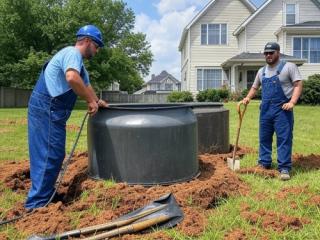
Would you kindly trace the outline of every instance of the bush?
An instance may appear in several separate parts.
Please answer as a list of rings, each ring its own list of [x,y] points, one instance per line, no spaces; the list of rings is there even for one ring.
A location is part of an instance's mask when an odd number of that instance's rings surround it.
[[[207,98],[207,91],[200,91],[196,96],[197,101],[200,102],[205,102]]]
[[[179,92],[178,91],[174,91],[168,95],[167,100],[169,102],[193,102],[193,97],[191,92],[187,91],[183,91]]]
[[[303,84],[303,90],[302,94],[300,98],[300,102],[302,103],[309,104],[313,105],[320,104],[320,74],[315,74],[313,75],[308,77],[308,80],[304,81]]]
[[[201,91],[197,94],[196,98],[198,102],[217,102],[224,101],[228,100],[230,94],[228,89],[224,87],[225,88],[219,89],[209,89],[202,91]]]
[[[223,89],[218,89],[218,94],[220,98],[220,100],[227,101],[229,97],[230,93],[228,89],[225,87],[221,88]]]
[[[255,99],[261,99],[261,87],[256,93],[256,95],[252,98]],[[249,89],[245,89],[241,92],[242,98],[246,97],[249,91]]]

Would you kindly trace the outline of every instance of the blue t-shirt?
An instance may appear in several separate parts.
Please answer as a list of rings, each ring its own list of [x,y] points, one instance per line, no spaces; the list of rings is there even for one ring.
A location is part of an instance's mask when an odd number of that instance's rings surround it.
[[[90,82],[88,73],[84,66],[82,56],[79,50],[73,46],[69,46],[64,48],[54,55],[48,64],[44,72],[46,85],[49,93],[52,97],[58,96],[66,92],[71,89],[71,88],[66,79],[65,75],[68,69],[73,69],[78,71],[84,81],[85,85],[89,85]]]

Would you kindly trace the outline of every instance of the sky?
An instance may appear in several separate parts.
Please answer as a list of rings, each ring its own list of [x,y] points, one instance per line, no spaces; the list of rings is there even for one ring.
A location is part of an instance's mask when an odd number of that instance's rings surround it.
[[[146,34],[146,40],[150,43],[152,52],[154,56],[154,60],[148,76],[144,77],[145,82],[151,79],[151,74],[159,75],[162,70],[166,70],[180,81],[180,52],[178,51],[178,47],[183,29],[199,11],[201,11],[210,0],[124,0],[129,8],[130,8],[134,11],[136,18],[134,31]],[[263,0],[251,0],[252,3],[258,7],[265,1]]]

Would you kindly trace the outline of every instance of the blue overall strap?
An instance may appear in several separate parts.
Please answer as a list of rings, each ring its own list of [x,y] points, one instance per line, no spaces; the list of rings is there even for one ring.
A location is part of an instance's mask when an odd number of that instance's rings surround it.
[[[262,77],[265,77],[266,73],[265,74],[266,68],[266,67],[265,65],[262,71]]]
[[[279,75],[284,67],[286,63],[285,61],[280,61],[280,62],[277,69],[277,75]]]

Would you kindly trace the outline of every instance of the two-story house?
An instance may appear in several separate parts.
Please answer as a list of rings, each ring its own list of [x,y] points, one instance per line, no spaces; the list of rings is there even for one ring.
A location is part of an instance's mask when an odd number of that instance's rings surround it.
[[[188,90],[194,93],[210,88],[219,88],[223,85],[227,85],[234,91],[251,87],[258,69],[266,64],[262,53],[266,42],[275,41],[281,45],[281,58],[297,64],[304,79],[313,74],[320,73],[320,0],[268,0],[258,9],[248,0],[211,0],[191,21],[184,29],[179,46],[181,54],[181,90]]]
[[[135,92],[135,94],[156,93],[166,93],[174,91],[179,91],[181,90],[181,86],[180,81],[166,71],[164,70],[158,75],[152,74],[151,79],[144,84],[143,89],[139,90],[140,91]]]

